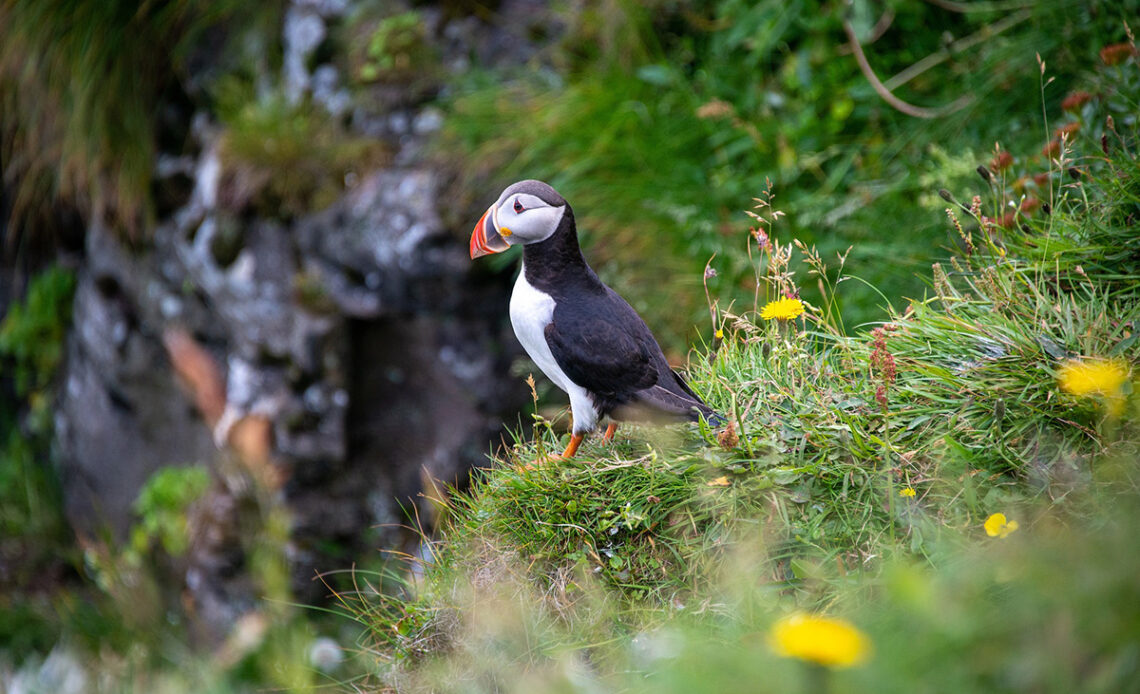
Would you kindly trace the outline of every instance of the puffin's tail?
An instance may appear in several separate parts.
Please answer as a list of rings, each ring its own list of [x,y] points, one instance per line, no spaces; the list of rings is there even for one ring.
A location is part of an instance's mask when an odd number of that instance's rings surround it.
[[[724,417],[717,413],[704,402],[691,388],[682,376],[674,371],[673,374],[677,383],[685,394],[693,401],[690,412],[693,413],[692,420],[697,422],[699,418],[703,417],[709,425],[714,428],[719,428],[727,425],[728,421]]]
[[[674,420],[680,419],[696,422],[703,418],[713,429],[727,425],[727,420],[713,410],[696,395],[687,389],[682,394],[656,384],[655,386],[638,392],[635,401],[622,408],[622,417],[632,419],[657,419]]]
[[[702,416],[711,428],[720,428],[725,426],[729,423],[725,418],[706,406],[703,408],[695,407],[694,410],[698,413],[701,418]]]

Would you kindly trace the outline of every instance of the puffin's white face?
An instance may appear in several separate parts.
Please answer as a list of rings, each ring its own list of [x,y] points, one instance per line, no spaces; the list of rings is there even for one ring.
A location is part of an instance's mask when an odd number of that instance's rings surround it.
[[[536,196],[525,193],[515,193],[507,196],[493,207],[493,221],[496,231],[511,245],[516,245],[544,241],[553,234],[561,221],[566,206],[552,206]]]
[[[473,230],[470,245],[472,259],[488,254],[501,252],[514,245],[522,245],[544,241],[554,234],[562,220],[567,206],[549,186],[533,181],[524,181],[507,188],[496,202],[488,208]],[[519,188],[536,190],[535,185],[542,186],[554,198],[560,200],[561,204],[553,204],[534,194]]]

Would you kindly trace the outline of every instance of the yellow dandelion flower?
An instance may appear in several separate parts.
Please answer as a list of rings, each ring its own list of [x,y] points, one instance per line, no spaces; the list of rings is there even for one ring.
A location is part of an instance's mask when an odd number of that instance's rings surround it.
[[[991,537],[995,537],[1004,538],[1018,529],[1019,525],[1016,521],[1008,520],[1004,514],[999,512],[991,515],[987,518],[984,524],[984,528],[987,534]]]
[[[1058,381],[1063,390],[1077,396],[1101,395],[1108,396],[1118,395],[1128,375],[1126,366],[1120,360],[1100,359],[1080,360],[1072,359],[1063,364],[1058,372]]]
[[[1118,415],[1124,408],[1125,398],[1122,388],[1128,377],[1128,368],[1122,361],[1114,359],[1070,359],[1063,364],[1058,371],[1058,382],[1062,390],[1079,397],[1100,396],[1104,398],[1109,412]]]
[[[793,614],[778,621],[771,627],[768,640],[770,647],[780,656],[797,658],[828,667],[849,667],[863,662],[870,656],[871,646],[868,638],[854,626],[843,620],[803,614]]]
[[[761,312],[761,318],[765,320],[774,320],[786,321],[799,317],[804,311],[804,304],[800,299],[782,298],[778,300],[770,302],[764,306]]]
[[[908,487],[902,489],[898,491],[900,497],[908,497],[912,498],[916,496],[916,491],[912,488]]]

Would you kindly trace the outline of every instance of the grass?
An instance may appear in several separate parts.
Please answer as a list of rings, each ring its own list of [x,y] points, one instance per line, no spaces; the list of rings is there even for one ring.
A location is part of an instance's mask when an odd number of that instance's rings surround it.
[[[362,645],[381,684],[407,691],[601,690],[660,691],[940,691],[948,684],[969,691],[1134,691],[1140,624],[1129,536],[1136,531],[1138,401],[1133,394],[1140,306],[1140,256],[1133,250],[1140,165],[1134,156],[1135,123],[1106,154],[1089,113],[1085,135],[1056,154],[1040,200],[1050,213],[1028,206],[1002,219],[1027,186],[994,168],[969,206],[947,203],[944,219],[960,250],[931,270],[927,294],[850,335],[840,322],[845,276],[808,244],[779,242],[784,233],[769,194],[756,209],[770,246],[750,235],[758,305],[818,280],[823,288],[799,319],[766,321],[751,311],[733,312],[710,294],[717,339],[689,358],[688,375],[697,392],[732,421],[732,430],[631,428],[613,444],[589,441],[575,460],[529,467],[522,464],[562,445],[558,428],[536,413],[533,439],[520,438],[464,493],[446,500],[446,520],[417,581],[380,600],[369,590],[343,594],[347,613],[367,627]],[[834,672],[777,657],[769,644],[771,627],[782,615],[801,610],[848,617],[876,649],[870,664]],[[1058,377],[1066,364],[1112,357],[1131,374],[1100,397],[1069,394]],[[1008,537],[988,537],[983,525],[996,512],[1019,525]],[[1016,166],[1038,166],[1041,160],[1026,155]]]

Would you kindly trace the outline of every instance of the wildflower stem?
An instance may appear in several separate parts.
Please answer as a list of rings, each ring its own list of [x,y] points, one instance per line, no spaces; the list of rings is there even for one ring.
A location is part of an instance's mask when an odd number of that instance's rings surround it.
[[[751,441],[745,426],[745,420],[739,408],[739,402],[735,391],[730,390],[733,416],[740,434],[740,438],[744,445],[747,453],[750,459],[755,457],[754,451],[751,445]]]
[[[936,109],[932,109],[916,106],[900,99],[884,86],[872,69],[863,51],[850,21],[844,18],[843,25],[848,39],[849,45],[863,74],[874,90],[888,105],[905,114],[914,117],[928,119],[940,117],[964,108],[972,102],[973,96],[965,95],[948,104]]]
[[[541,427],[545,420],[540,414],[536,384],[533,374],[528,374],[526,382],[531,392],[534,410],[532,416],[534,420],[533,429],[533,437],[536,443],[536,448],[539,458],[545,457],[543,437]]]
[[[805,686],[804,691],[810,694],[827,694],[830,690],[830,673],[827,667],[813,663],[806,664],[805,675]]]

